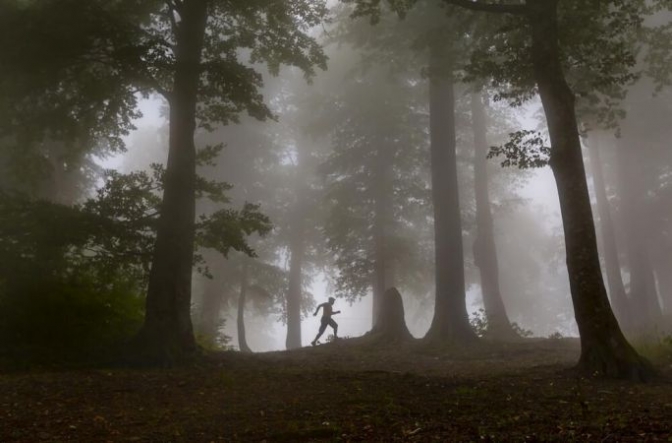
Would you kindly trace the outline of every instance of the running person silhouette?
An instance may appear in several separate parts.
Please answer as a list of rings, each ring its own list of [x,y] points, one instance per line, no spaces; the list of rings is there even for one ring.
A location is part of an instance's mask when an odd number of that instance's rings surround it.
[[[329,297],[327,302],[320,304],[317,308],[314,314],[316,317],[321,307],[323,310],[323,314],[322,314],[320,327],[317,335],[310,345],[316,346],[318,340],[325,331],[327,326],[331,326],[334,332],[334,338],[338,338],[337,335],[338,325],[331,317],[332,315],[339,314],[341,311],[333,311],[333,307],[335,300],[333,297]]]

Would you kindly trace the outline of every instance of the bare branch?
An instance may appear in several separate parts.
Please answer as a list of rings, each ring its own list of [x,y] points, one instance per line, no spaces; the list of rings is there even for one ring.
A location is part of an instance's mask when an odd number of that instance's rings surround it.
[[[521,15],[526,13],[527,8],[525,4],[513,4],[491,3],[486,3],[485,1],[471,0],[442,0],[447,4],[451,4],[463,8],[478,11],[496,13],[504,13]]]
[[[168,7],[167,15],[170,22],[173,35],[177,35],[178,31],[178,24],[175,17],[175,14],[179,14],[179,10],[182,7],[178,5],[176,1],[167,0],[166,3]]]
[[[183,6],[181,1],[179,0],[165,0],[166,5],[172,10],[176,11],[179,13]]]

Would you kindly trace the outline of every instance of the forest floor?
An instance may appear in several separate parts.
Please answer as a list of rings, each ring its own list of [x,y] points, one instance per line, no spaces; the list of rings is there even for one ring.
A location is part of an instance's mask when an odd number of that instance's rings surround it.
[[[551,339],[512,344],[485,344],[472,349],[432,348],[415,345],[384,349],[355,344],[348,340],[292,351],[248,355],[232,352],[219,353],[189,366],[167,369],[58,369],[0,373],[0,442],[329,442],[433,442],[597,441],[602,442],[672,441],[672,367],[659,365],[660,377],[644,384],[584,378],[570,370],[578,357],[578,342],[568,339]]]

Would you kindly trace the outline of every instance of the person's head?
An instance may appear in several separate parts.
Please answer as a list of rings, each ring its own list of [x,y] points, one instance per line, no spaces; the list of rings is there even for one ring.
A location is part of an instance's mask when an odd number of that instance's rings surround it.
[[[335,298],[334,297],[330,297],[329,296],[328,301],[332,306],[334,304],[335,300]]]

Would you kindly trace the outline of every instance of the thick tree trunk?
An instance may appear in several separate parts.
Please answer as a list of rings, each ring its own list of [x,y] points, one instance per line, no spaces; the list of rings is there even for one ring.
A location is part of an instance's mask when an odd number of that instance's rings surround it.
[[[430,124],[432,196],[434,211],[435,253],[435,312],[426,339],[462,342],[478,339],[470,326],[466,306],[462,236],[457,171],[455,122],[455,100],[453,88],[452,69],[444,52],[433,49],[430,61]]]
[[[599,150],[599,135],[592,135],[588,141],[588,151],[593,180],[602,236],[603,251],[610,298],[612,307],[621,327],[626,331],[630,330],[628,301],[622,277],[614,228],[608,199],[606,191],[606,187]]]
[[[151,361],[167,364],[187,356],[197,350],[190,316],[192,267],[194,246],[195,190],[195,148],[194,141],[196,104],[200,73],[200,63],[207,16],[206,0],[185,0],[182,4],[180,30],[176,37],[176,58],[173,88],[169,104],[169,151],[165,179],[165,185],[154,253],[149,279],[145,320],[136,342],[143,357]]]
[[[494,237],[494,230],[490,204],[488,184],[487,157],[488,150],[487,141],[487,128],[485,107],[482,101],[481,94],[473,93],[471,97],[472,127],[474,135],[474,174],[476,209],[477,236],[474,242],[473,249],[475,263],[480,272],[482,297],[488,324],[488,335],[501,339],[515,339],[519,337],[512,328],[502,299],[499,281],[499,274],[497,252]]]
[[[387,244],[387,226],[389,221],[390,203],[389,195],[392,191],[389,181],[390,157],[380,146],[377,151],[375,168],[374,201],[374,222],[373,227],[374,249],[374,275],[372,313],[372,328],[375,329],[380,318],[384,295],[390,285],[389,272],[390,262],[388,257]]]
[[[396,288],[389,288],[384,294],[381,303],[381,307],[379,319],[376,325],[371,331],[370,336],[377,342],[386,343],[398,343],[412,340],[414,338],[409,331],[405,322],[405,315],[402,297]]]
[[[621,200],[621,215],[626,236],[626,251],[627,263],[630,274],[630,287],[629,295],[632,302],[630,312],[634,332],[640,334],[646,334],[661,326],[662,318],[662,313],[658,298],[657,290],[647,243],[647,237],[649,230],[647,223],[647,209],[645,203],[645,191],[643,190],[639,154],[626,135],[617,141],[618,189]]]
[[[646,360],[640,357],[624,337],[609,304],[601,273],[592,214],[574,106],[574,96],[565,79],[561,63],[561,55],[558,40],[557,0],[537,0],[527,2],[529,25],[532,31],[532,57],[534,73],[547,121],[552,146],[550,163],[557,185],[564,231],[569,279],[576,320],[579,328],[582,348],[578,368],[588,373],[639,380],[646,379],[653,370]]]
[[[244,318],[247,291],[248,287],[248,266],[245,257],[242,262],[240,289],[237,312],[237,329],[239,348],[241,352],[250,353],[252,352],[247,343],[246,338],[246,332]]]
[[[302,271],[305,252],[306,208],[306,200],[307,196],[306,187],[306,157],[299,145],[297,159],[297,169],[295,181],[295,195],[296,199],[291,216],[290,263],[287,302],[287,326],[286,349],[296,349],[302,347],[301,322],[301,308],[303,283],[302,278]]]

